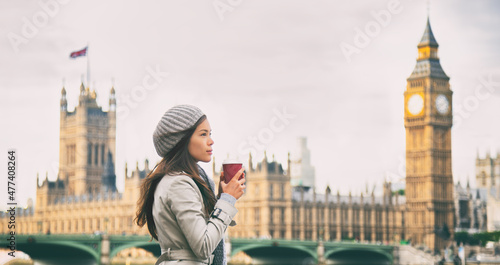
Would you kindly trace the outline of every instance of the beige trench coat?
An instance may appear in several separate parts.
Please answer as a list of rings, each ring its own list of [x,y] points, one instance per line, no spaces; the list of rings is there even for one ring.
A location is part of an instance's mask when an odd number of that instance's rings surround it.
[[[210,217],[205,214],[201,192],[191,177],[183,174],[177,175],[165,175],[159,183],[154,194],[153,213],[153,218],[156,225],[158,239],[162,253],[166,252],[168,248],[175,250],[183,249],[191,251],[195,260],[191,259],[164,261],[160,265],[179,264],[204,264],[200,260],[209,259],[220,241],[224,236],[225,231],[238,211],[237,209],[227,201],[219,199],[215,205],[215,209],[221,209],[214,211],[221,213],[216,217]]]

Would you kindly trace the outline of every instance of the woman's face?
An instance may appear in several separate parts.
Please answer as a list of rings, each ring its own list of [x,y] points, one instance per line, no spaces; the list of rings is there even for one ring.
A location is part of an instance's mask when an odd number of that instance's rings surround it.
[[[207,118],[202,123],[198,125],[190,139],[188,146],[188,150],[190,154],[196,161],[200,161],[207,162],[211,161],[212,151],[212,146],[214,142],[211,137],[211,128]]]

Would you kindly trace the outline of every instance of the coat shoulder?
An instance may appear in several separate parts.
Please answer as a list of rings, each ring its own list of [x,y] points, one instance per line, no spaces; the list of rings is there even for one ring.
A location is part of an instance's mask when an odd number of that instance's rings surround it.
[[[157,189],[157,194],[161,196],[161,195],[166,194],[173,193],[183,187],[186,188],[191,187],[197,190],[197,188],[196,184],[193,179],[189,176],[181,173],[177,173],[175,174],[165,175],[158,184]]]
[[[175,182],[177,183],[180,182],[187,182],[195,184],[191,177],[185,174],[181,173],[176,173],[174,174],[168,174],[164,175],[158,185],[162,185],[162,186],[171,184]]]

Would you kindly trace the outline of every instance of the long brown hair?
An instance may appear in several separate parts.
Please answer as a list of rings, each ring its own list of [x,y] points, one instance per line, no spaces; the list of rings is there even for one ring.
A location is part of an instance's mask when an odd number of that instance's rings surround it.
[[[154,195],[157,185],[165,175],[170,175],[184,171],[186,175],[190,176],[194,181],[198,187],[202,195],[205,208],[205,213],[208,215],[213,211],[216,201],[214,193],[209,187],[207,183],[200,177],[200,173],[198,167],[197,162],[190,154],[188,150],[188,146],[190,139],[198,125],[202,123],[207,118],[204,114],[196,123],[195,125],[180,133],[185,133],[185,135],[177,145],[170,151],[163,158],[154,168],[141,183],[140,190],[140,197],[137,203],[137,209],[136,216],[134,220],[138,226],[143,227],[146,223],[150,234],[154,239],[158,240],[157,229],[153,219],[153,210]]]

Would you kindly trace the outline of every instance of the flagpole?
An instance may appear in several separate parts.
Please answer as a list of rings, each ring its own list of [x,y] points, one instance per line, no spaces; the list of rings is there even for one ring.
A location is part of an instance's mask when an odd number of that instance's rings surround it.
[[[86,53],[87,59],[87,87],[90,87],[90,61],[89,56],[90,58],[89,53],[89,43],[87,43],[87,49]]]

